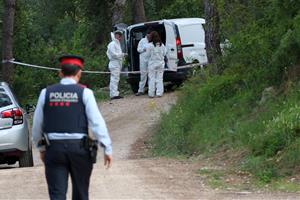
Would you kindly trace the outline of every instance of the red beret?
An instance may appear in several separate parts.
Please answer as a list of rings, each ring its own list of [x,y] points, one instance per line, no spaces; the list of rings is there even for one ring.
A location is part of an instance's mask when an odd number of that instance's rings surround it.
[[[78,56],[70,55],[64,55],[59,58],[59,61],[61,66],[66,65],[72,65],[77,66],[81,69],[83,69],[84,61],[84,59]]]

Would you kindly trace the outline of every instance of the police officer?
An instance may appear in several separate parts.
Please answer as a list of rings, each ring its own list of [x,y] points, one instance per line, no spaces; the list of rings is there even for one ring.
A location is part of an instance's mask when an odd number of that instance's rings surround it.
[[[84,147],[83,142],[88,133],[88,127],[94,135],[94,136],[105,149],[104,164],[110,168],[112,161],[112,153],[111,140],[108,133],[105,122],[99,110],[94,96],[92,90],[86,88],[78,83],[81,77],[84,61],[81,57],[68,55],[63,56],[59,59],[61,68],[60,75],[61,79],[60,83],[49,86],[41,91],[33,118],[32,137],[34,144],[39,148],[41,160],[45,163],[45,172],[50,199],[60,200],[66,198],[68,183],[68,176],[71,175],[72,185],[72,200],[83,200],[88,199],[88,193],[90,178],[93,166],[92,159],[88,150]],[[46,147],[39,144],[44,134],[49,141]]]

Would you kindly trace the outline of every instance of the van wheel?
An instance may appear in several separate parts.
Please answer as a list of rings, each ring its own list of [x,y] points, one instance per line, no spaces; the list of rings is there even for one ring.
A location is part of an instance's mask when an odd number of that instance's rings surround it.
[[[165,89],[167,92],[170,91],[175,91],[176,89],[177,88],[181,86],[183,82],[181,81],[174,81],[176,82],[172,82],[165,85]]]
[[[28,151],[22,153],[21,157],[19,159],[19,167],[32,167],[34,165],[33,162],[32,149],[30,149],[32,148],[28,149]]]
[[[133,92],[133,93],[137,93],[139,88],[139,84],[137,83],[130,83],[131,89]]]
[[[178,87],[180,87],[183,83],[183,81],[176,81],[174,84]]]

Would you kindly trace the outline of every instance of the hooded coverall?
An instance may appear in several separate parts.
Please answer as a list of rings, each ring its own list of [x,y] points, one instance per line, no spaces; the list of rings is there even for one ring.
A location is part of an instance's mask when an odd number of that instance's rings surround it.
[[[122,53],[121,45],[120,44],[119,40],[112,38],[113,39],[109,44],[107,47],[107,55],[110,61],[109,62],[109,69],[111,73],[110,80],[110,86],[109,84],[110,92],[110,97],[113,98],[111,97],[119,96],[118,86],[120,78],[120,74],[122,66],[122,62],[124,57],[124,53]]]
[[[152,45],[154,44],[150,42],[148,50],[147,48],[147,53],[149,57],[148,66],[148,96],[150,97],[154,97],[155,95],[160,96],[162,96],[164,91],[163,80],[163,76],[165,63],[164,58],[166,54],[166,49],[164,45],[165,44],[156,44],[156,46]]]
[[[149,45],[149,40],[148,42],[147,35],[145,38],[141,39],[139,43],[138,44],[137,50],[140,54],[139,59],[140,57],[140,79],[138,93],[144,93],[144,89],[147,79],[148,63],[148,59],[146,51]]]

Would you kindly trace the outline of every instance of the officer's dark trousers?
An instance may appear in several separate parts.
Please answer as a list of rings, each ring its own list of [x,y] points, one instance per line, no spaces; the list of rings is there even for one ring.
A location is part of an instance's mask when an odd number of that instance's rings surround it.
[[[72,183],[72,200],[84,200],[88,199],[89,182],[93,166],[92,161],[87,150],[80,146],[80,140],[50,140],[50,146],[46,148],[45,159],[45,170],[48,187],[49,194],[51,200],[65,200],[68,186],[68,177],[70,173]]]

